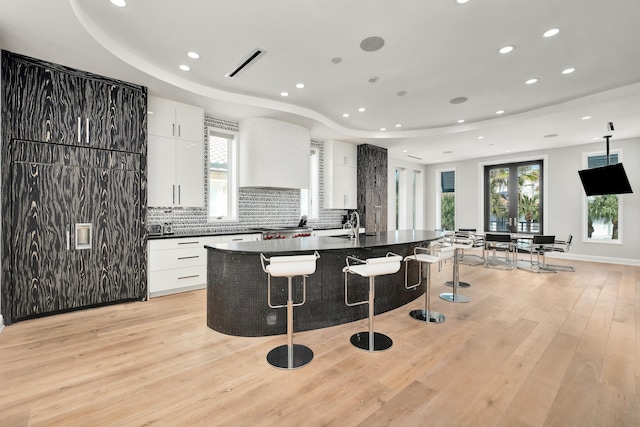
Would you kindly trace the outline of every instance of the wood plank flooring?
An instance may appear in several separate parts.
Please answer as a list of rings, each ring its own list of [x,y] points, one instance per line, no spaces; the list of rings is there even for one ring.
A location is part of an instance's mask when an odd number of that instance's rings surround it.
[[[438,293],[451,291],[441,283],[451,278],[451,265],[433,273],[432,308],[447,315],[445,324],[423,324],[407,316],[411,309],[422,308],[423,298],[375,318],[375,329],[392,337],[395,345],[387,352],[369,353],[350,346],[349,335],[368,329],[366,320],[319,330],[295,333],[294,342],[312,347],[316,358],[306,367],[293,371],[277,370],[264,360],[270,348],[286,343],[286,337],[243,338],[223,335],[206,328],[205,290],[19,322],[4,329],[0,336],[0,426],[273,426],[640,426],[640,315],[640,267],[566,261],[576,267],[576,272],[545,274],[461,266],[460,278],[473,286],[460,292],[472,298],[470,304],[449,303],[438,298]]]

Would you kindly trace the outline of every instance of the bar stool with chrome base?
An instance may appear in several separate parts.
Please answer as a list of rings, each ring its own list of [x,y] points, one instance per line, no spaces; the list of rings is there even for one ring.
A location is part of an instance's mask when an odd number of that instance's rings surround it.
[[[451,283],[452,288],[452,292],[448,293],[441,293],[440,298],[450,302],[459,303],[466,303],[470,301],[469,297],[458,293],[457,290],[460,285],[459,276],[459,255],[461,248],[462,243],[458,244],[455,243],[455,236],[453,236],[451,241],[451,245],[454,251],[453,254],[454,261],[453,270],[453,280]]]
[[[441,323],[446,320],[445,316],[441,313],[430,309],[430,289],[431,279],[430,270],[431,264],[438,263],[444,260],[449,259],[453,256],[454,247],[435,245],[428,247],[414,247],[414,255],[409,255],[404,258],[405,264],[405,289],[412,290],[419,286],[422,282],[423,277],[422,272],[422,264],[425,263],[425,276],[426,280],[425,289],[425,308],[422,310],[412,310],[409,314],[414,319],[430,323]],[[418,282],[412,285],[408,285],[408,261],[418,261]]]
[[[454,278],[458,274],[459,270],[459,266],[462,260],[463,256],[464,250],[473,248],[475,244],[475,239],[473,235],[469,233],[463,234],[456,233],[452,236],[451,241],[451,245],[456,249],[454,252],[455,259],[454,260]],[[467,288],[471,286],[468,282],[458,281],[457,287],[462,288]],[[454,280],[450,281],[446,281],[445,285],[453,288]]]
[[[342,269],[345,274],[345,302],[347,306],[355,306],[365,304],[369,304],[369,332],[359,332],[351,336],[350,340],[353,345],[361,349],[370,351],[372,352],[386,350],[392,346],[392,340],[388,336],[374,331],[373,329],[375,290],[375,277],[380,275],[393,274],[400,270],[400,263],[403,258],[396,254],[389,252],[385,257],[371,258],[364,260],[351,256],[346,257],[347,266]],[[348,300],[348,274],[357,274],[363,277],[369,277],[369,296],[367,300],[350,303]],[[357,264],[349,265],[349,260],[355,261]]]
[[[277,368],[288,369],[296,369],[308,364],[313,358],[313,350],[303,345],[293,344],[293,307],[302,306],[306,301],[306,277],[316,271],[316,261],[320,256],[317,251],[311,255],[277,256],[266,258],[262,253],[260,256],[263,270],[268,274],[268,304],[271,309],[287,307],[287,345],[282,345],[271,350],[267,356],[268,363]],[[287,305],[273,305],[270,298],[271,290],[271,276],[276,277],[287,277],[288,282]],[[293,276],[303,276],[303,300],[299,303],[293,303],[292,280]]]

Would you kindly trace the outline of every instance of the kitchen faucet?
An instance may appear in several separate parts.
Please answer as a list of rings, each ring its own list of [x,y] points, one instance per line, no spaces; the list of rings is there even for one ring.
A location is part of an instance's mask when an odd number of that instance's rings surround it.
[[[353,211],[350,216],[349,220],[345,224],[345,229],[348,224],[349,228],[349,235],[351,239],[354,239],[359,240],[360,220],[359,215],[357,211]],[[355,226],[354,224],[355,221]]]

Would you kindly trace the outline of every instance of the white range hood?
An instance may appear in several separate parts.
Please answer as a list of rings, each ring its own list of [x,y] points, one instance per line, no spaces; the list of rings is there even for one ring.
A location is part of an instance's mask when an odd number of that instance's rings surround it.
[[[310,131],[302,126],[266,118],[251,118],[240,121],[239,152],[239,187],[260,187],[298,189],[309,189],[310,171]]]

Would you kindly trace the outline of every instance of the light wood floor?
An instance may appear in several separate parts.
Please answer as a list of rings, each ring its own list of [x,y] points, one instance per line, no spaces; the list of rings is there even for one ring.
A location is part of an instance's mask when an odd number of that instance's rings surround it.
[[[294,342],[311,346],[316,356],[309,366],[293,371],[278,370],[265,363],[268,350],[286,342],[286,337],[242,338],[223,335],[206,328],[205,290],[15,323],[0,333],[0,426],[60,425],[65,426],[219,425],[232,426],[381,426],[639,426],[640,320],[640,267],[633,267],[572,261],[576,273],[538,274],[461,266],[461,278],[474,285],[462,292],[472,299],[468,304],[447,303],[436,296],[451,289],[440,284],[451,277],[450,265],[434,275],[432,307],[448,316],[444,324],[422,324],[408,317],[408,310],[422,307],[422,298],[396,310],[376,316],[375,329],[392,337],[395,345],[387,352],[369,353],[350,346],[349,335],[367,328],[366,320],[319,330],[295,334]]]

